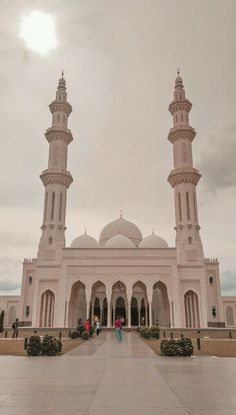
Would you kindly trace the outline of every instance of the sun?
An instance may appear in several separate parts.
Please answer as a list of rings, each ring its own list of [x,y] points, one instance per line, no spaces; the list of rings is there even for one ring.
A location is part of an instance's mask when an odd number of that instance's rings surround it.
[[[57,47],[57,41],[55,31],[55,22],[51,15],[38,11],[33,11],[30,15],[22,17],[21,28],[19,36],[24,39],[27,45],[30,49],[43,55],[53,49]]]

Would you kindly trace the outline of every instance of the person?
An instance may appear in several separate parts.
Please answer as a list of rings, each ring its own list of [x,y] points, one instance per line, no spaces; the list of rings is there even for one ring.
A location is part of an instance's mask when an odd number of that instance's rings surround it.
[[[118,316],[115,322],[115,330],[116,338],[119,343],[122,341],[122,322],[120,316]]]
[[[95,329],[97,336],[99,335],[101,331],[102,325],[99,319],[100,318],[97,318],[95,324]]]
[[[13,339],[18,337],[18,333],[19,331],[18,326],[19,328],[19,321],[17,317],[15,321],[12,325],[13,333],[12,339],[13,337]]]
[[[89,333],[90,325],[89,319],[86,319],[85,323],[84,324],[85,331],[88,331]]]

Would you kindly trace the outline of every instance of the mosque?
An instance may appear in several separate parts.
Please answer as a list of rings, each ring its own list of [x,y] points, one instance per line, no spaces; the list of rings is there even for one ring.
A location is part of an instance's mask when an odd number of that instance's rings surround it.
[[[78,318],[84,319],[88,317],[93,321],[94,316],[99,316],[104,327],[112,327],[117,314],[123,317],[125,326],[132,327],[143,325],[179,328],[234,327],[236,314],[236,297],[222,297],[221,292],[218,260],[204,258],[198,216],[197,187],[201,174],[193,167],[192,146],[196,133],[189,123],[189,115],[192,105],[186,97],[182,79],[178,73],[175,82],[174,97],[169,106],[169,111],[173,119],[173,126],[168,133],[168,139],[173,148],[174,167],[169,174],[168,181],[174,192],[176,244],[171,248],[162,237],[154,234],[144,237],[138,227],[121,215],[102,229],[99,241],[86,233],[77,237],[68,248],[65,244],[66,198],[67,192],[73,180],[71,173],[67,169],[67,147],[74,138],[68,126],[68,118],[73,108],[67,100],[66,83],[63,73],[59,81],[55,98],[49,106],[52,116],[52,126],[46,130],[45,136],[49,144],[49,156],[48,167],[40,176],[45,189],[43,218],[41,228],[42,232],[36,258],[24,260],[21,292],[21,296],[0,296],[0,308],[5,310],[5,325],[10,325],[17,316],[22,325],[36,327],[55,327],[59,328],[76,326]]]

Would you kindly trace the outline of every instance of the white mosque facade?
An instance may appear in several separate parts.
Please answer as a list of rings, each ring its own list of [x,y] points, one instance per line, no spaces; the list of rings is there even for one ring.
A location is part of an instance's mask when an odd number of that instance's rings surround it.
[[[67,100],[66,83],[63,75],[59,81],[55,99],[49,106],[52,116],[52,126],[46,130],[45,136],[49,144],[49,156],[48,167],[40,176],[45,188],[42,233],[36,258],[24,260],[21,292],[21,296],[0,296],[0,308],[5,310],[5,324],[11,325],[13,320],[18,317],[22,325],[37,327],[47,327],[68,328],[76,326],[78,319],[100,317],[103,326],[112,327],[117,314],[123,316],[125,325],[130,328],[141,325],[181,328],[234,327],[236,314],[236,297],[222,297],[221,292],[218,259],[205,259],[199,231],[197,196],[197,185],[201,175],[193,166],[192,145],[196,133],[189,123],[189,115],[192,105],[185,95],[182,79],[178,74],[175,82],[174,97],[169,107],[173,120],[173,126],[170,130],[168,138],[173,147],[174,168],[169,175],[168,180],[174,192],[176,245],[170,248],[164,239],[154,233],[144,238],[138,227],[121,216],[105,226],[101,232],[99,241],[85,233],[74,240],[69,247],[65,246],[66,199],[67,191],[73,179],[67,168],[67,149],[73,137],[67,126],[72,107]]]

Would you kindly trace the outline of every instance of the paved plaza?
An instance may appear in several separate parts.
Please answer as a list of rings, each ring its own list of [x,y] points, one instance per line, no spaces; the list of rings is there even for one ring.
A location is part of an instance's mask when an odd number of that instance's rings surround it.
[[[111,415],[204,415],[236,415],[236,359],[232,358],[197,357],[187,358],[166,358],[156,356],[148,346],[134,333],[125,333],[124,340],[121,344],[116,343],[113,333],[104,332],[97,338],[93,339],[63,356],[59,357],[26,357],[0,356],[0,415],[7,415]]]

